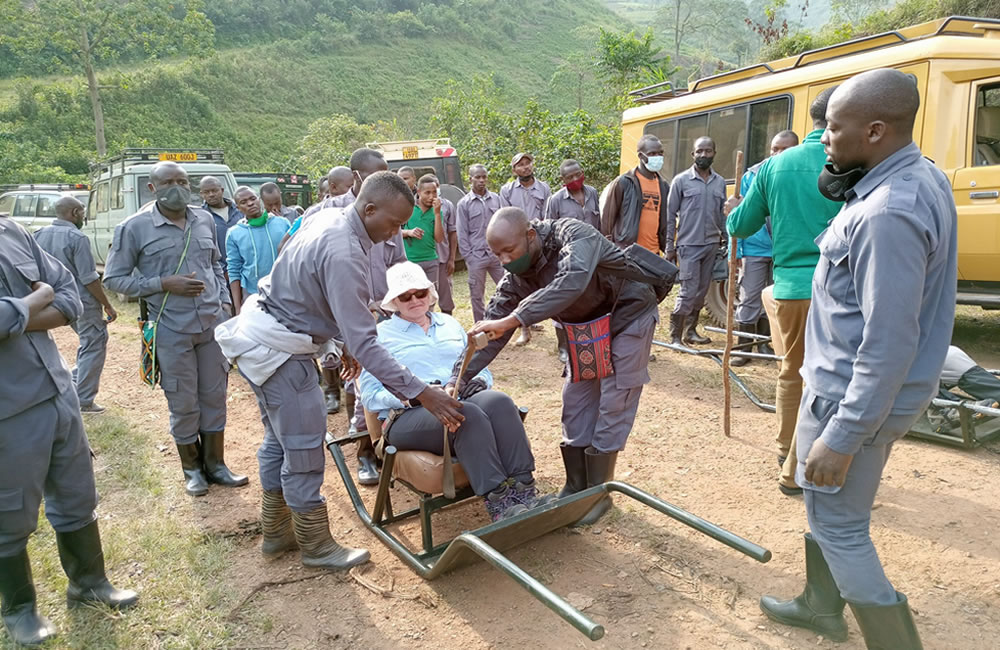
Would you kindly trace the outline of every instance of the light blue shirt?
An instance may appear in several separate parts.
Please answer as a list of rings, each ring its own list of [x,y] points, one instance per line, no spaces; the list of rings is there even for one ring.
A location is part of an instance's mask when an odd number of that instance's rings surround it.
[[[461,324],[454,318],[446,314],[430,312],[431,325],[426,334],[421,326],[403,319],[397,314],[378,325],[378,341],[398,362],[406,367],[416,376],[426,382],[440,381],[442,385],[446,384],[451,376],[456,359],[463,353],[468,336]],[[389,391],[370,373],[363,371],[360,377],[360,398],[366,410],[378,412],[380,418],[387,418],[389,409],[399,409],[405,406],[394,394]],[[488,369],[484,369],[477,376],[486,382],[487,387],[492,386],[493,378]]]

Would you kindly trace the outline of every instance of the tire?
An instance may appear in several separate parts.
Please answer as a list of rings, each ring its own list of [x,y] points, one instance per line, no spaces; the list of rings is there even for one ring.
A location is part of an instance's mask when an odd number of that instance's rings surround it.
[[[708,312],[708,316],[713,325],[720,327],[726,327],[727,305],[727,292],[728,280],[723,281],[713,281],[706,297],[705,306]]]

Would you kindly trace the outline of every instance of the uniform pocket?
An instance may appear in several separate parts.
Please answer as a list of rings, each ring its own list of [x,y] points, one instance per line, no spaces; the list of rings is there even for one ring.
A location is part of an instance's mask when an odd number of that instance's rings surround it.
[[[322,437],[314,434],[284,434],[281,439],[289,469],[293,473],[309,473],[322,472],[324,468],[324,456],[322,446]]]
[[[821,258],[816,268],[814,279],[816,285],[824,288],[829,295],[839,299],[845,296],[851,285],[851,277],[847,264],[849,253],[848,244],[837,236],[829,227],[823,234],[818,242]]]
[[[15,263],[15,267],[20,275],[22,276],[29,286],[32,284],[41,280],[39,269],[37,265],[34,261],[25,261],[23,262]]]

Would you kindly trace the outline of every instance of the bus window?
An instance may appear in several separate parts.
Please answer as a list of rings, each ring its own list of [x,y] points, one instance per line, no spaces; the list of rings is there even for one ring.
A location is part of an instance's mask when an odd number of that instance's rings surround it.
[[[675,161],[677,157],[675,152],[676,144],[677,120],[669,120],[661,122],[648,124],[644,132],[658,137],[663,145],[664,157],[664,163],[663,165],[664,175],[668,174],[673,175]]]
[[[745,169],[767,158],[770,152],[770,142],[774,135],[789,128],[790,99],[785,97],[752,104],[750,108],[750,133],[749,144],[745,158]],[[798,134],[800,138],[804,138],[805,134]]]
[[[716,153],[713,169],[726,180],[733,180],[735,176],[736,151],[742,150],[746,141],[746,125],[747,105],[718,109],[709,114],[709,123],[708,134],[716,143]]]
[[[680,119],[678,126],[678,142],[674,173],[675,174],[693,164],[691,153],[693,149],[694,142],[700,137],[708,135],[708,114],[703,114]]]
[[[975,150],[975,166],[1000,165],[1000,85],[981,86],[977,94],[977,104],[975,134],[976,139]]]

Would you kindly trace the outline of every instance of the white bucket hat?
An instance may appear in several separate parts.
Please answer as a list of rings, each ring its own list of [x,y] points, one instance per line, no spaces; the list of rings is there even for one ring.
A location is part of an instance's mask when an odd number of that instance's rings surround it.
[[[381,304],[382,309],[389,311],[398,311],[395,301],[401,295],[410,291],[429,289],[432,300],[431,304],[436,304],[438,296],[434,285],[427,277],[423,269],[417,264],[409,261],[405,261],[394,265],[387,270],[386,275],[388,290]]]

